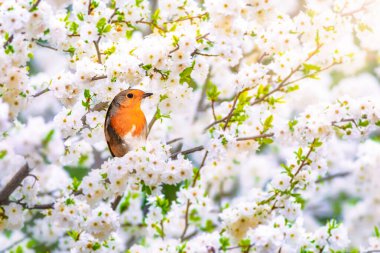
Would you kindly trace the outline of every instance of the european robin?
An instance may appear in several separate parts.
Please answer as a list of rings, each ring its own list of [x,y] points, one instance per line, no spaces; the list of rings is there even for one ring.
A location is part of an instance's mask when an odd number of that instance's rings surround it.
[[[120,92],[113,100],[110,105],[106,114],[104,130],[107,143],[112,156],[117,157],[122,157],[139,143],[147,138],[147,122],[144,113],[141,109],[140,106],[143,99],[152,95],[152,93],[147,93],[137,89],[129,89]]]

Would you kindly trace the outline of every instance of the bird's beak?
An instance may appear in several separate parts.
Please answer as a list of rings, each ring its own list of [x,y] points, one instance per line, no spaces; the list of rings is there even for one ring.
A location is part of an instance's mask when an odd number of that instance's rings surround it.
[[[150,96],[154,94],[152,93],[144,93],[142,96],[142,98],[145,98]]]

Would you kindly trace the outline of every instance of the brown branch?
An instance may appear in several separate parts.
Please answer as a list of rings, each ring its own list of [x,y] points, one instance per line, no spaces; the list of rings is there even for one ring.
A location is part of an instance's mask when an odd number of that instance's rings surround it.
[[[185,226],[183,231],[180,237],[181,242],[183,241],[185,236],[188,229],[189,223],[189,211],[191,204],[190,200],[187,200],[185,215]]]
[[[36,40],[35,39],[36,44],[41,47],[47,48],[55,51],[58,51],[58,49],[53,47],[49,45],[43,44]]]
[[[177,44],[175,48],[173,50],[169,51],[169,55],[179,50],[179,48],[180,48],[178,44]]]
[[[310,145],[310,146],[309,150],[304,159],[302,159],[302,161],[298,168],[296,172],[293,176],[290,181],[291,185],[293,183],[294,179],[300,172],[303,168],[309,161],[309,158],[311,154],[314,150],[314,145],[317,140],[318,139],[313,139],[313,141]]]
[[[120,195],[119,194],[111,204],[111,207],[113,210],[117,210],[115,209],[117,208],[119,204],[122,199],[122,196]]]
[[[99,44],[101,37],[99,37],[97,41],[93,41],[93,42],[95,46],[96,51],[97,53],[98,63],[102,64],[101,54],[99,48]]]
[[[217,117],[215,112],[215,108],[214,104],[215,106],[215,101],[213,100],[212,99],[211,104],[212,114],[215,122],[217,119]]]
[[[100,76],[95,76],[91,78],[91,81],[101,80],[102,79],[106,79],[107,77],[107,75],[102,75]]]
[[[348,171],[344,171],[346,172],[340,172],[335,174],[331,174],[324,177],[320,178],[314,182],[318,183],[321,183],[326,181],[330,181],[336,178],[345,177],[350,175],[352,173]]]
[[[201,169],[204,165],[207,157],[208,155],[208,151],[206,151],[201,163],[201,164],[194,177],[194,180],[192,184],[192,187],[195,187],[196,184],[198,179],[200,178],[200,173]]]
[[[309,61],[313,56],[317,54],[322,46],[322,45],[319,44],[313,52],[311,52],[304,62],[301,63],[286,76],[284,80],[282,80],[280,84],[274,89],[260,98],[255,99],[251,104],[251,105],[255,105],[260,103],[264,101],[270,96],[275,93],[281,90],[285,87],[297,81],[307,78],[306,76],[316,75],[314,74],[319,73],[318,71],[312,74],[307,75],[301,78],[301,79],[288,82],[291,77],[301,69],[304,63]]]
[[[205,131],[206,131],[213,126],[219,123],[227,121],[224,127],[224,131],[225,130],[227,126],[229,121],[232,116],[235,109],[236,104],[238,99],[243,92],[247,91],[245,88],[244,90],[239,92],[234,98],[233,104],[231,109],[227,116],[219,120],[217,120],[208,125],[204,130]]]
[[[88,13],[86,14],[90,15],[93,9],[92,6],[92,2],[93,1],[89,0],[88,7]]]
[[[42,90],[31,96],[33,97],[37,97],[50,91],[48,90],[50,89],[46,88]]]
[[[165,29],[152,22],[146,21],[145,21],[142,19],[139,20],[135,22],[138,24],[145,24],[155,28],[165,33],[166,31]]]
[[[17,189],[25,178],[29,175],[30,169],[27,163],[26,164],[22,166],[10,180],[0,192],[0,205],[8,203],[10,195]]]
[[[156,111],[148,125],[147,134],[148,136],[154,124],[157,120],[158,110],[156,110]]]
[[[238,100],[241,94],[245,92],[246,90],[245,88],[243,91],[239,92],[235,98],[231,109],[229,113],[226,117],[225,120],[226,120],[225,124],[223,128],[223,130],[226,130],[227,127],[229,122],[231,119],[236,106]]]
[[[41,1],[42,0],[37,0],[31,7],[29,10],[30,12],[35,10],[38,6]]]
[[[368,6],[375,2],[376,1],[369,1],[364,3],[363,4],[360,8],[359,8],[355,10],[345,13],[341,13],[341,16],[345,17],[346,16],[352,16],[357,13],[364,11],[367,11]]]
[[[255,140],[262,138],[266,138],[273,137],[274,135],[274,133],[270,133],[266,134],[263,134],[255,136],[244,137],[240,137],[236,139],[236,141],[240,141]]]
[[[116,14],[117,16],[118,8],[115,8],[114,12],[113,12],[108,20],[108,23],[111,23],[112,21],[112,19]]]
[[[181,242],[183,242],[187,232],[189,225],[189,211],[191,204],[190,200],[187,200],[185,215],[185,227],[182,233],[180,238]],[[201,164],[197,172],[194,177],[194,180],[192,184],[192,187],[195,187],[196,183],[200,176],[200,171],[204,165],[207,157],[208,155],[208,151],[206,151],[201,163]]]
[[[198,55],[210,57],[216,57],[220,55],[208,54],[200,52],[199,51],[197,48],[195,51],[191,53],[192,58],[194,55]]]
[[[209,41],[207,38],[207,36],[211,33],[206,33],[206,34],[198,36],[197,38],[196,36],[196,41],[200,40],[205,39]]]
[[[196,121],[198,117],[198,113],[203,110],[204,104],[205,98],[206,100],[207,89],[209,85],[211,76],[211,66],[208,70],[208,74],[205,81],[203,86],[202,89],[200,98],[197,105],[197,112],[194,116],[193,121],[194,123]]]
[[[201,145],[187,150],[177,152],[171,155],[170,158],[176,158],[179,154],[186,155],[196,152],[201,151],[205,148],[203,147],[205,146]]]
[[[25,236],[20,239],[14,242],[5,248],[1,249],[0,252],[5,253],[5,252],[9,252],[10,248],[11,249],[22,242],[29,238],[28,236]]]
[[[203,13],[196,16],[192,16],[177,18],[179,19],[164,22],[164,24],[168,24],[173,23],[180,22],[188,20],[192,21],[194,19],[202,18],[204,16],[208,15],[207,11],[206,13]]]
[[[3,46],[4,49],[6,49],[9,44],[13,41],[14,37],[14,35],[10,35],[12,36],[9,36],[7,40],[5,42]]]
[[[184,138],[179,137],[181,138],[176,138],[171,140],[166,143],[168,145],[174,143],[183,139]]]
[[[200,151],[204,150],[204,146],[202,145],[182,151],[179,151],[175,153],[174,153],[169,157],[172,158],[172,159],[178,156],[179,154],[186,155]],[[267,134],[263,134],[255,136],[241,137],[236,138],[236,141],[240,141],[255,140],[262,138],[274,137],[274,133],[269,133]]]

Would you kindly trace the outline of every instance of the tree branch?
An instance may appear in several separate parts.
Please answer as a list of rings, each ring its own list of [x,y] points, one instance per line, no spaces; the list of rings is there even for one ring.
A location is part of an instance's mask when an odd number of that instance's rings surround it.
[[[184,241],[188,228],[189,224],[189,212],[191,204],[190,200],[187,200],[185,215],[185,227],[182,233],[180,238],[181,242]],[[208,155],[208,151],[206,151],[201,163],[201,164],[197,172],[194,177],[194,180],[192,184],[192,187],[195,187],[196,184],[198,179],[200,178],[200,171],[204,165],[207,157]]]
[[[351,174],[351,172],[347,171],[343,172],[340,172],[335,174],[331,174],[324,177],[320,178],[314,182],[318,183],[321,183],[326,181],[330,181],[336,178],[345,177]]]
[[[48,90],[50,89],[46,88],[42,90],[31,96],[33,97],[37,97],[50,91]]]
[[[15,191],[17,187],[19,187],[23,180],[29,175],[30,169],[27,163],[26,164],[22,166],[0,192],[0,205],[5,204],[7,204],[9,202],[9,198],[11,194]]]

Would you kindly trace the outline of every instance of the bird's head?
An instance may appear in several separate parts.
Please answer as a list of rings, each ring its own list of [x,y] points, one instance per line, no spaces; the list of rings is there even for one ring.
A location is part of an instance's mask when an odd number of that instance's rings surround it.
[[[148,93],[138,89],[130,89],[120,92],[116,97],[116,101],[115,101],[120,107],[129,108],[139,108],[142,100],[147,97],[148,97],[154,94],[152,93]]]

